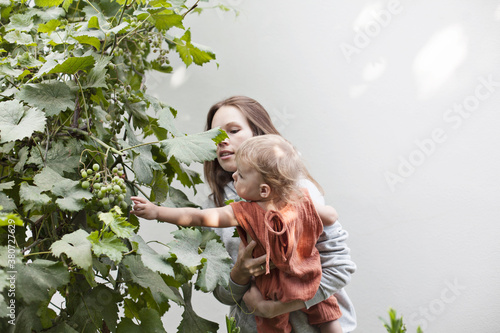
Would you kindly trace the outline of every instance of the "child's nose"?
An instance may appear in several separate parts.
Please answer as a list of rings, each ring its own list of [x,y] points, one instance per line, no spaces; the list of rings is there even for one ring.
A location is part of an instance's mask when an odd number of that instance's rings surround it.
[[[237,172],[234,172],[232,175],[233,180],[236,181],[237,179]]]

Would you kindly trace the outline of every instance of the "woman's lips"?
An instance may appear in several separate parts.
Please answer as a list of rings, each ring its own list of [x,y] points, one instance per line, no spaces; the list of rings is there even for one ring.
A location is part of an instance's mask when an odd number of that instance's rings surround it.
[[[230,158],[234,155],[234,153],[227,151],[223,151],[219,153],[219,159],[222,160],[226,160]]]

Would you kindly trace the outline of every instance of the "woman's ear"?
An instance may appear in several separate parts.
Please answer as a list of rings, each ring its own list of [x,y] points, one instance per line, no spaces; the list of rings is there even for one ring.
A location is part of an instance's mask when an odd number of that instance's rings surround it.
[[[260,194],[261,198],[266,199],[270,197],[271,193],[271,187],[267,184],[264,183],[260,185]]]

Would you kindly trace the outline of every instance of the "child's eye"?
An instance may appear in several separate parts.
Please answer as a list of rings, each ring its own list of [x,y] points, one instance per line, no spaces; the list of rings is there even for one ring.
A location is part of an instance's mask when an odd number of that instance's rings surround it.
[[[229,131],[231,134],[235,134],[239,132],[239,129],[233,129]]]

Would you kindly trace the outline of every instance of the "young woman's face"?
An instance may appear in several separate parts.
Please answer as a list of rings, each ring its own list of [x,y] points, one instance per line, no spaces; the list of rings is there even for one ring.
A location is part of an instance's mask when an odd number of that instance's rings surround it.
[[[223,169],[228,172],[235,172],[237,168],[234,155],[241,144],[246,140],[254,136],[247,119],[244,115],[238,108],[231,106],[223,106],[217,110],[212,120],[211,128],[219,127],[225,131],[229,138],[221,142],[217,147],[217,160]]]

